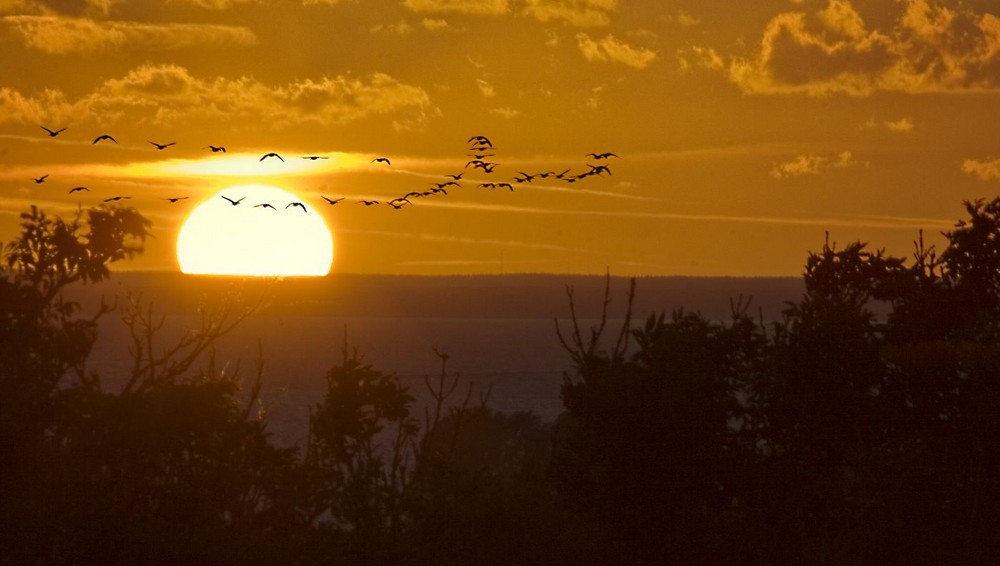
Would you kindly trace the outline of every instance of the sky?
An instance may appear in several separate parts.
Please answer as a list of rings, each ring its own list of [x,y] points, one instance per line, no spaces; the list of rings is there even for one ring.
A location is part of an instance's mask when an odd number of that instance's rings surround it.
[[[62,217],[120,195],[152,221],[154,238],[128,268],[177,270],[176,236],[190,211],[229,186],[264,183],[292,192],[323,218],[335,238],[334,273],[455,274],[520,272],[714,276],[797,276],[810,252],[832,242],[860,241],[908,257],[920,230],[940,248],[944,232],[965,215],[963,201],[996,197],[1000,167],[1000,4],[985,0],[553,0],[0,0],[0,242],[17,236],[20,213],[35,205]],[[461,172],[460,184],[393,210],[384,201],[434,187]],[[469,139],[482,135],[495,146],[484,161],[498,164],[490,173],[467,163],[482,154]],[[563,178],[514,178],[570,169]],[[608,170],[579,178],[597,164]],[[259,159],[272,151],[286,160]],[[105,133],[120,142],[93,141]],[[599,161],[588,154],[615,153]]]

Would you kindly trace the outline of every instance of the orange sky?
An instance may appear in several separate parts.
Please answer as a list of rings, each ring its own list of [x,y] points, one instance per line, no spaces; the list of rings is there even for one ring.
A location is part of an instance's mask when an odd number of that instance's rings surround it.
[[[155,238],[133,268],[178,269],[173,247],[182,221],[198,203],[230,185],[264,182],[293,192],[324,217],[336,240],[334,272],[427,274],[516,272],[611,273],[617,275],[798,275],[807,252],[821,247],[826,229],[839,243],[860,239],[905,255],[921,227],[933,242],[963,214],[962,200],[994,197],[1000,173],[1000,8],[994,0],[755,0],[342,0],[0,0],[0,241],[17,234],[18,214],[33,203],[61,215],[121,194],[153,221]],[[429,187],[463,170],[462,187],[419,199],[401,210],[357,204],[360,199],[387,200]],[[466,167],[470,135],[487,135],[496,146],[493,174]],[[589,164],[608,164],[612,175],[591,175],[573,183],[551,178],[516,184],[518,172],[587,172]],[[480,188],[479,183],[514,182],[515,190]],[[607,150],[622,157],[596,161],[584,155]],[[91,143],[100,134],[112,134],[120,143]],[[267,152],[279,152],[287,161],[258,161]],[[68,129],[52,138],[40,126]],[[226,155],[205,149],[209,144],[227,146]],[[329,207],[320,195],[346,200]],[[158,151],[149,141],[177,144]],[[390,157],[391,165],[371,163],[378,156]],[[189,196],[171,205],[164,197]],[[66,194],[77,185],[92,191]]]

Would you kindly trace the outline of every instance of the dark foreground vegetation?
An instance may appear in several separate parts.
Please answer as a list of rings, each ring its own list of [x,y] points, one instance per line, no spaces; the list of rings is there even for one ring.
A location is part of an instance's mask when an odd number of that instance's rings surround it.
[[[912,258],[893,257],[858,243],[809,254],[804,273],[805,292],[776,323],[762,323],[748,300],[733,299],[731,321],[717,322],[683,311],[632,320],[630,291],[623,328],[579,328],[576,315],[561,324],[557,335],[573,360],[562,390],[565,413],[549,424],[528,413],[503,414],[458,390],[441,352],[442,373],[426,382],[435,402],[422,411],[394,375],[375,368],[344,344],[342,362],[326,372],[327,393],[312,410],[306,445],[289,449],[272,443],[257,401],[261,374],[242,376],[215,363],[213,343],[253,311],[253,304],[233,303],[206,310],[201,324],[170,344],[160,338],[161,318],[149,301],[129,296],[116,306],[132,338],[121,350],[133,361],[123,386],[109,387],[86,366],[99,318],[112,310],[87,313],[61,295],[64,288],[108,278],[108,265],[141,252],[149,225],[129,208],[97,208],[69,221],[26,212],[20,237],[4,247],[0,281],[0,564],[994,564],[1000,555],[1000,211],[999,200],[967,204],[968,217],[947,233],[947,247],[939,253],[918,241]]]

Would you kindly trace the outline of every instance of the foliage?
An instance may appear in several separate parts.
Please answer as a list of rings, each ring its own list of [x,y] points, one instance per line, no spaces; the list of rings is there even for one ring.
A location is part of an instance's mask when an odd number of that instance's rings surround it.
[[[164,344],[164,318],[139,296],[128,296],[119,313],[129,332],[125,350],[131,364],[114,392],[86,366],[100,317],[113,310],[105,304],[89,317],[61,295],[64,287],[104,280],[110,264],[140,252],[150,224],[132,209],[99,207],[66,222],[35,209],[24,215],[21,237],[3,248],[0,288],[0,563],[410,564],[863,563],[969,564],[994,562],[1000,551],[995,532],[1000,523],[1000,383],[1000,199],[965,203],[969,217],[944,234],[948,245],[940,254],[918,237],[911,258],[894,257],[858,241],[839,248],[828,240],[805,260],[803,296],[789,303],[780,320],[756,320],[743,296],[731,301],[732,319],[712,322],[696,312],[655,313],[633,324],[634,279],[628,291],[620,329],[610,330],[610,277],[599,322],[589,331],[580,327],[572,288],[568,288],[569,330],[556,323],[556,337],[571,359],[562,389],[565,412],[554,424],[527,413],[504,414],[457,391],[461,376],[447,372],[448,355],[439,352],[441,373],[425,382],[430,401],[422,406],[394,374],[378,370],[344,344],[342,360],[325,374],[326,394],[311,410],[308,440],[302,449],[276,447],[257,408],[264,362],[262,352],[248,389],[238,372],[216,367],[213,345],[261,305],[232,303],[203,313],[195,327]]]

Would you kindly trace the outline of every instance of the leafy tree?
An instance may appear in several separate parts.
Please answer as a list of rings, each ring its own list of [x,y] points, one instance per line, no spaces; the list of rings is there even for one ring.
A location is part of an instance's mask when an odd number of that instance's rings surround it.
[[[50,217],[34,206],[28,212],[22,213],[21,236],[3,246],[0,258],[0,469],[22,455],[25,449],[38,441],[39,436],[51,420],[52,394],[68,374],[85,381],[84,363],[96,338],[96,319],[111,310],[104,306],[91,317],[81,316],[79,303],[63,299],[61,292],[68,284],[99,282],[109,276],[109,264],[130,258],[141,252],[151,223],[132,208],[102,207],[79,212],[71,221]]]

